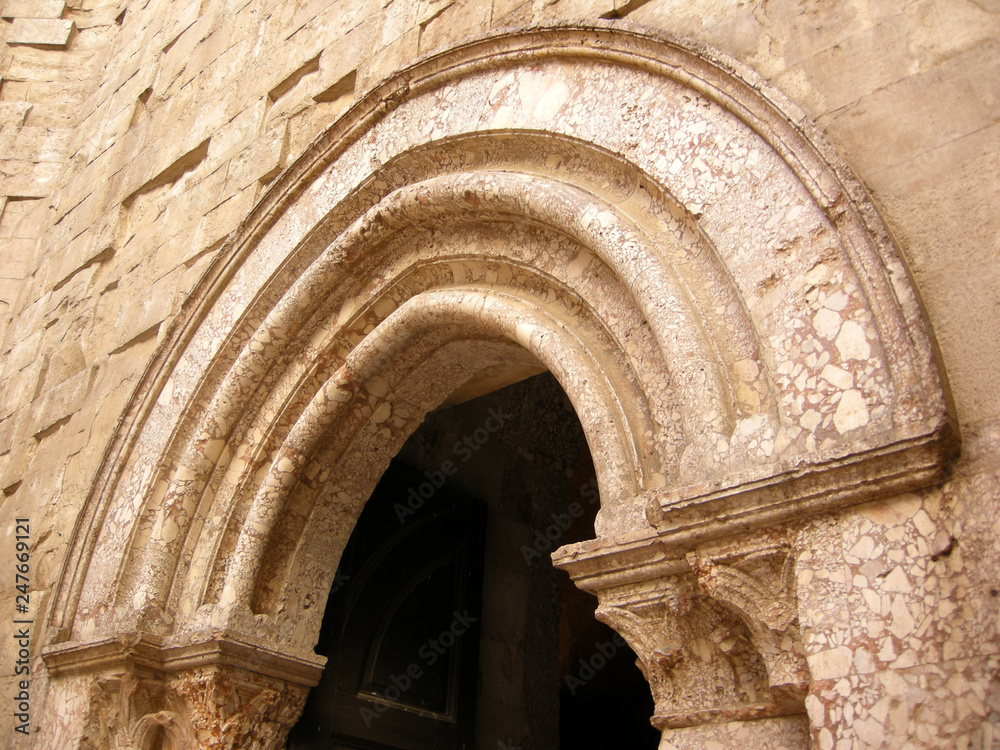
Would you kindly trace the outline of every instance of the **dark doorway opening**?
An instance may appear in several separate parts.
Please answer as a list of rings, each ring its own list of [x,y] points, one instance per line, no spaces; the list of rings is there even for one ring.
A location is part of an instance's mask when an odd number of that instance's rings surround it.
[[[289,741],[289,748],[364,748],[368,750],[542,750],[620,747],[655,750],[660,736],[649,724],[654,704],[631,649],[612,630],[595,619],[596,598],[576,588],[566,575],[553,568],[548,554],[561,545],[592,538],[599,499],[592,460],[575,412],[554,378],[546,373],[479,397],[432,412],[404,446],[366,506],[344,554],[329,599],[317,652],[328,656],[328,665]]]

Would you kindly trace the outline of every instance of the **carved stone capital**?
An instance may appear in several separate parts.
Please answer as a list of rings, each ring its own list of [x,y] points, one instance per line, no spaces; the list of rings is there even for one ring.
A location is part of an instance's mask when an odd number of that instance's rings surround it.
[[[701,594],[693,576],[686,575],[661,582],[654,590],[602,592],[596,616],[622,634],[638,656],[638,663],[650,684],[656,709],[651,723],[661,729],[718,721],[756,718],[783,713],[770,700],[765,666],[754,648],[751,634],[736,615]]]
[[[90,677],[89,713],[75,745],[83,749],[142,750],[155,747],[196,748],[222,750],[250,747],[265,750],[280,748],[301,711],[310,687],[318,682],[323,660],[318,657],[286,655],[233,639],[213,638],[184,645],[167,645],[155,637],[136,635],[131,638],[62,645],[48,649],[43,657],[52,679]]]
[[[217,750],[234,750],[238,748],[259,748],[263,750],[276,750],[283,747],[287,734],[301,713],[309,690],[308,686],[291,683],[230,666],[200,667],[175,674],[167,682],[167,691],[181,700],[186,721],[192,726],[193,747]]]
[[[194,747],[192,729],[159,680],[138,676],[132,672],[99,678],[93,686],[89,705],[90,709],[80,747],[86,749],[137,750],[164,745],[170,747]]]
[[[638,657],[638,664],[649,682],[656,707],[651,723],[661,730],[722,721],[745,720],[802,713],[809,676],[798,631],[797,605],[794,594],[794,560],[787,539],[762,535],[718,542],[711,548],[674,551],[650,538],[614,544],[585,543],[555,556],[556,566],[566,569],[580,586],[598,595],[597,617],[622,634]]]

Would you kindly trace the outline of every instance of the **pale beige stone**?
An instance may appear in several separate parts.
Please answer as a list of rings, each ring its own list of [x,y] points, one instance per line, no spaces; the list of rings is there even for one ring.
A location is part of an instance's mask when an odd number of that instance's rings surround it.
[[[913,587],[908,577],[901,567],[896,567],[882,580],[881,589],[893,593],[909,593]]]
[[[874,551],[875,547],[875,542],[872,537],[867,535],[862,537],[850,548],[848,554],[857,560],[863,561],[869,559]]]
[[[864,396],[856,389],[852,389],[843,393],[834,416],[834,424],[839,432],[843,434],[855,429],[866,426],[870,420],[870,415]]]
[[[837,348],[843,360],[867,360],[871,353],[871,349],[866,339],[864,329],[857,323],[853,321],[846,321],[841,328],[835,342]]]
[[[815,679],[835,679],[850,674],[853,662],[853,655],[851,649],[845,645],[816,653],[808,658],[810,671]]]
[[[831,310],[825,308],[817,312],[813,320],[817,334],[824,339],[831,340],[835,338],[840,330],[842,321],[840,315]]]
[[[853,375],[839,367],[832,365],[826,365],[821,373],[821,377],[836,387],[842,390],[847,390],[853,387],[854,383]]]
[[[6,39],[8,45],[28,45],[48,47],[64,47],[68,42],[74,27],[74,21],[51,18],[19,18],[14,19]]]
[[[0,17],[7,18],[33,18],[56,19],[60,18],[65,10],[66,4],[65,0],[5,0]]]
[[[886,736],[885,728],[879,720],[874,717],[858,720],[853,725],[855,729],[857,736],[870,747],[875,748],[879,748],[884,747]]]
[[[913,522],[919,533],[928,537],[934,534],[938,527],[923,508],[913,516]]]
[[[891,621],[888,627],[889,631],[898,638],[905,638],[911,634],[916,623],[911,613],[904,595],[900,594],[896,594],[892,599],[892,604],[890,609]]]
[[[739,379],[746,381],[751,381],[756,380],[760,373],[760,367],[756,361],[748,359],[737,361],[733,366],[734,372]]]

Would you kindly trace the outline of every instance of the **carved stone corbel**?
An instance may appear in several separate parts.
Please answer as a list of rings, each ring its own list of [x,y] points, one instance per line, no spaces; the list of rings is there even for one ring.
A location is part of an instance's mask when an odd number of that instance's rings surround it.
[[[735,613],[748,629],[753,646],[766,666],[771,700],[788,713],[802,712],[810,677],[799,630],[793,553],[789,542],[746,538],[737,543],[713,550],[700,549],[687,554],[686,558],[696,576],[700,590]]]

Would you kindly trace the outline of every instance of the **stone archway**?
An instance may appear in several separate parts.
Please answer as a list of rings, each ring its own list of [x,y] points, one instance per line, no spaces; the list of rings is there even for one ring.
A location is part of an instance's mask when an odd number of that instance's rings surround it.
[[[427,58],[369,91],[281,177],[229,241],[168,333],[124,417],[77,527],[49,620],[55,637],[44,655],[52,680],[48,704],[75,707],[47,726],[46,747],[79,741],[144,747],[165,737],[186,746],[280,745],[323,665],[311,652],[338,557],[365,500],[393,454],[426,414],[459,388],[478,390],[548,369],[574,404],[594,457],[602,503],[595,541],[559,551],[555,562],[602,601],[600,613],[639,653],[656,702],[655,725],[668,733],[721,720],[767,719],[752,726],[759,736],[805,742],[801,705],[810,677],[798,636],[793,581],[796,519],[937,481],[957,444],[934,348],[904,266],[862,188],[792,106],[745,69],[705,49],[635,30],[571,26],[491,35]]]

